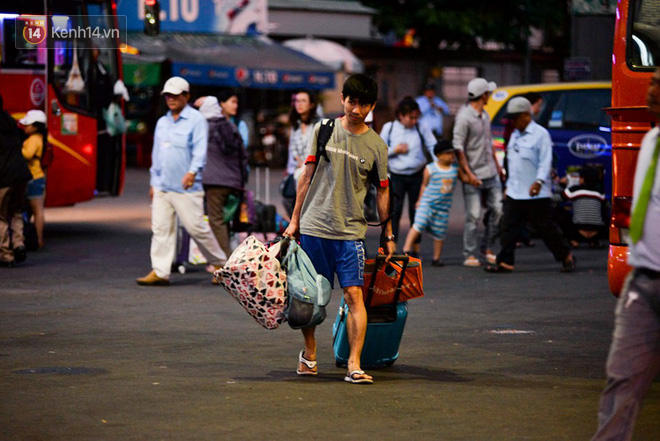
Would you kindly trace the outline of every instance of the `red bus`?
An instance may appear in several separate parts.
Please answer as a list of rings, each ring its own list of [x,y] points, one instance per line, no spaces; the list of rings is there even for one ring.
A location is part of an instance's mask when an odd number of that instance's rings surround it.
[[[656,0],[619,0],[617,9],[613,53],[612,90],[612,106],[608,111],[612,117],[612,212],[610,226],[610,242],[608,260],[608,275],[610,290],[618,296],[627,273],[631,270],[627,264],[629,227],[633,189],[633,180],[637,157],[642,138],[656,119],[647,111],[646,96],[651,76],[656,67],[660,65],[660,34],[658,24],[660,20],[660,10]]]
[[[0,92],[4,101],[4,108],[18,120],[30,109],[42,109],[48,116],[49,141],[53,151],[53,160],[48,168],[45,205],[49,207],[70,205],[92,199],[97,194],[118,195],[122,192],[125,172],[125,142],[122,136],[111,138],[103,129],[100,99],[102,93],[111,99],[114,82],[122,77],[116,16],[116,4],[109,0],[22,0],[4,3],[0,7]],[[95,31],[68,35],[69,39],[53,38],[50,32],[45,32],[43,40],[36,44],[31,44],[21,37],[26,15],[46,17],[46,26],[52,25],[52,16],[63,17],[81,16],[83,28]],[[91,75],[95,65],[102,74]]]

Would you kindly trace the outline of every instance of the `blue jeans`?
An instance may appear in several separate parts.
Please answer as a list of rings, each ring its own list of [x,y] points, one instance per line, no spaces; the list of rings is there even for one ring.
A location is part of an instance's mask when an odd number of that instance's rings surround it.
[[[491,209],[491,214],[489,218],[487,248],[492,248],[499,233],[499,223],[502,216],[502,189],[499,177],[494,177],[482,180],[482,184],[479,188],[466,183],[462,183],[463,189],[466,216],[463,240],[464,244],[464,257],[477,256],[478,252],[478,223],[482,213],[482,196],[485,201],[486,207]]]

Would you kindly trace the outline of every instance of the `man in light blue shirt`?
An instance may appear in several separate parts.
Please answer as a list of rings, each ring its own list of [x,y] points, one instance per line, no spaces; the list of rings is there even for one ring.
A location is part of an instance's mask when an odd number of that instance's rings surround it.
[[[562,263],[561,272],[572,272],[575,267],[575,261],[561,232],[552,219],[550,176],[552,160],[552,142],[547,130],[533,121],[531,114],[531,104],[525,97],[516,97],[508,102],[507,111],[515,129],[512,135],[507,148],[508,171],[501,229],[501,251],[497,256],[495,265],[488,265],[484,269],[489,272],[510,272],[514,270],[516,242],[520,232],[527,221],[534,225],[556,260]]]
[[[438,140],[442,138],[443,128],[443,115],[449,115],[450,111],[449,106],[440,98],[436,96],[434,84],[427,84],[424,89],[422,95],[421,95],[415,99],[418,104],[421,112],[420,125],[431,131],[435,135]]]
[[[197,244],[209,263],[217,267],[224,265],[226,258],[208,224],[203,219],[203,203],[204,195],[201,179],[201,173],[205,163],[208,134],[208,127],[205,119],[199,112],[188,105],[189,95],[189,83],[181,77],[172,77],[165,84],[162,92],[169,110],[167,114],[160,118],[157,124],[154,136],[150,186],[150,195],[152,199],[152,228],[151,257],[152,271],[146,276],[136,280],[139,285],[153,286],[157,285],[164,286],[169,285],[169,278],[176,251],[176,217]]]

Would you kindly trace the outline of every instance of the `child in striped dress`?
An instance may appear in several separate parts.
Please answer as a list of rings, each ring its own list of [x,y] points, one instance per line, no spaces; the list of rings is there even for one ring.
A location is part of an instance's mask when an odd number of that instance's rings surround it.
[[[572,223],[572,228],[567,234],[572,247],[579,247],[579,242],[586,241],[592,249],[600,246],[600,237],[605,236],[607,230],[603,213],[606,196],[602,191],[601,179],[599,170],[593,167],[585,166],[580,171],[580,178],[579,185],[567,188],[562,195],[564,199],[571,201],[573,210]]]
[[[434,150],[437,160],[426,167],[418,201],[414,224],[408,233],[404,247],[404,253],[410,253],[414,244],[420,237],[422,232],[429,232],[434,239],[433,266],[443,266],[441,256],[449,218],[449,213],[458,176],[458,168],[455,163],[455,150],[450,142],[441,139],[436,145]]]

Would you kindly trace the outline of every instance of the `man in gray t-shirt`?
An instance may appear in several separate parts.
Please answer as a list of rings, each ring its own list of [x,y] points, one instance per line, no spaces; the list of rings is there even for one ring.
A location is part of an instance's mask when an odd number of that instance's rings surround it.
[[[481,202],[483,197],[490,213],[486,254],[486,260],[493,265],[496,258],[492,250],[498,231],[498,226],[502,213],[502,194],[500,178],[504,178],[504,173],[496,158],[492,142],[490,119],[484,108],[492,92],[496,87],[495,83],[489,82],[482,78],[475,78],[468,85],[468,104],[460,109],[456,117],[453,133],[453,145],[456,150],[462,175],[466,219],[464,231],[464,265],[470,267],[478,267],[482,265],[477,255],[478,237],[477,230],[481,212]]]
[[[300,229],[301,245],[312,261],[317,272],[333,283],[336,274],[344,293],[344,298],[349,308],[347,327],[350,350],[347,373],[345,381],[355,384],[372,384],[373,378],[360,369],[360,359],[367,326],[367,315],[361,288],[364,283],[364,241],[367,225],[363,209],[364,199],[371,182],[377,184],[377,203],[380,220],[387,218],[389,210],[389,193],[387,173],[388,148],[379,135],[365,124],[365,117],[374,109],[377,96],[377,86],[374,80],[361,73],[350,77],[344,84],[341,99],[345,115],[337,119],[331,136],[325,148],[325,156],[317,154],[317,137],[322,123],[317,124],[311,139],[305,170],[298,183],[296,203],[289,226],[283,236],[293,237]],[[299,354],[298,375],[317,375],[315,327],[302,329],[306,347]],[[388,258],[394,253],[395,247],[390,220],[382,227]]]

